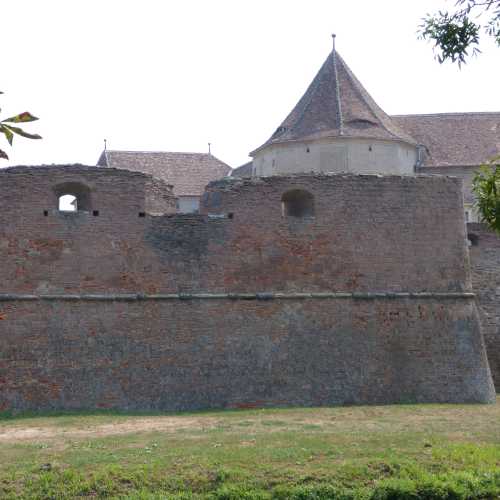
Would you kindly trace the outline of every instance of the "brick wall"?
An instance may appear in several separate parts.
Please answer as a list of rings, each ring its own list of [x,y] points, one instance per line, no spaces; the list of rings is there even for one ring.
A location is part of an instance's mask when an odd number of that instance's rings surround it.
[[[0,212],[0,269],[3,275],[0,306],[0,407],[6,409],[109,407],[179,409],[255,405],[386,403],[404,401],[492,402],[494,395],[470,284],[460,181],[449,178],[322,175],[223,181],[210,184],[202,204],[202,214],[155,214],[162,199],[167,201],[165,213],[171,209],[169,190],[151,188],[150,178],[141,174],[88,167],[47,167],[0,170],[0,184],[7,190]],[[61,214],[54,207],[54,187],[63,182],[82,182],[90,187],[92,207],[100,213]],[[305,190],[314,196],[314,217],[282,217],[281,195],[292,189]]]
[[[140,260],[144,240],[142,230],[144,225],[149,213],[175,213],[175,198],[169,186],[144,174],[107,168],[74,166],[54,166],[50,167],[19,167],[0,170],[0,185],[2,189],[0,223],[0,264],[2,272],[2,288],[4,292],[41,293],[57,293],[81,291],[113,291],[148,287],[147,279],[143,279],[144,269],[152,266],[148,259]],[[83,186],[90,191],[90,204],[85,210],[76,212],[59,212],[58,207],[58,189],[60,185]]]
[[[472,271],[472,283],[477,296],[483,333],[485,340],[491,372],[498,391],[500,387],[500,237],[491,231],[490,232],[484,224],[473,223],[466,225],[472,245],[469,247]]]
[[[485,356],[472,301],[448,299],[445,304],[434,300],[387,299],[239,300],[192,300],[176,301],[18,301],[0,304],[6,319],[2,321],[0,343],[0,409],[108,408],[180,410],[206,408],[261,406],[406,403],[415,402],[484,402],[492,399],[492,390],[484,377]]]
[[[446,177],[412,177],[357,175],[304,176],[222,180],[209,185],[202,201],[202,213],[234,213],[227,225],[230,234],[217,249],[217,256],[224,256],[225,287],[232,286],[254,290],[270,288],[292,290],[302,289],[356,291],[427,291],[458,291],[470,289],[470,282],[460,190],[460,180]],[[282,217],[281,196],[291,189],[304,189],[315,196],[315,218],[305,220]]]

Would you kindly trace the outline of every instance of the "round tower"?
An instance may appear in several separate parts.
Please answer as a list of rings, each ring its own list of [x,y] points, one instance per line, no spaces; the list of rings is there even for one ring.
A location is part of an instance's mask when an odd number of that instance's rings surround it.
[[[336,51],[335,46],[335,35],[333,35],[333,49],[303,96],[267,142],[249,154],[253,157],[252,175],[263,176],[310,172],[341,172],[395,174],[413,174],[417,158],[417,142],[396,125],[391,119],[375,102]]]

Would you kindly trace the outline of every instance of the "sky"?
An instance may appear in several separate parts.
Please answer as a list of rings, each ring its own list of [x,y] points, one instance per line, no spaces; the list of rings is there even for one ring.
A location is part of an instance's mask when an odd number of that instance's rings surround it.
[[[210,141],[213,154],[234,168],[248,161],[248,153],[262,144],[283,120],[307,88],[331,49],[331,33],[336,33],[336,48],[378,104],[389,114],[431,113],[471,111],[500,111],[500,50],[485,38],[481,45],[482,54],[459,69],[456,65],[436,63],[431,44],[417,39],[417,29],[424,14],[453,6],[454,0],[157,0],[0,0],[0,19],[2,42],[0,82],[2,118],[27,110],[41,119],[24,127],[43,136],[38,142],[16,137],[12,148],[0,136],[0,148],[9,153],[10,161],[0,160],[0,166],[63,163],[95,164],[107,139],[107,149],[206,152]]]

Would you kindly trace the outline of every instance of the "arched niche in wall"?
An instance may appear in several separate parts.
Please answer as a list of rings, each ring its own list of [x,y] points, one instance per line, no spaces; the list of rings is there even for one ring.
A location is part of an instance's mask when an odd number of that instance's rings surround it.
[[[282,204],[282,216],[302,218],[307,217],[312,217],[315,215],[314,196],[308,191],[300,189],[293,189],[284,193],[281,200]]]
[[[91,193],[89,187],[82,183],[78,182],[67,182],[57,185],[54,189],[54,191],[56,198],[57,209],[64,212],[91,211]]]

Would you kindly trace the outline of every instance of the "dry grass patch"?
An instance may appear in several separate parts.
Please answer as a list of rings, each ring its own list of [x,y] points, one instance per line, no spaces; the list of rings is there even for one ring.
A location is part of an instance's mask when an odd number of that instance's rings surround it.
[[[268,493],[280,485],[298,487],[304,484],[336,484],[342,487],[373,488],[381,481],[391,479],[415,481],[445,475],[468,474],[475,478],[489,478],[500,466],[500,404],[492,405],[412,405],[391,406],[246,410],[179,414],[128,415],[119,413],[67,414],[56,416],[24,417],[0,420],[0,496],[17,498],[30,490],[39,495],[42,482],[53,493],[42,498],[64,498],[63,481],[72,485],[71,494],[78,495],[86,488],[95,493],[100,487],[108,494],[131,494],[143,489],[147,494],[189,492],[192,498],[204,498],[223,487],[248,488]]]

